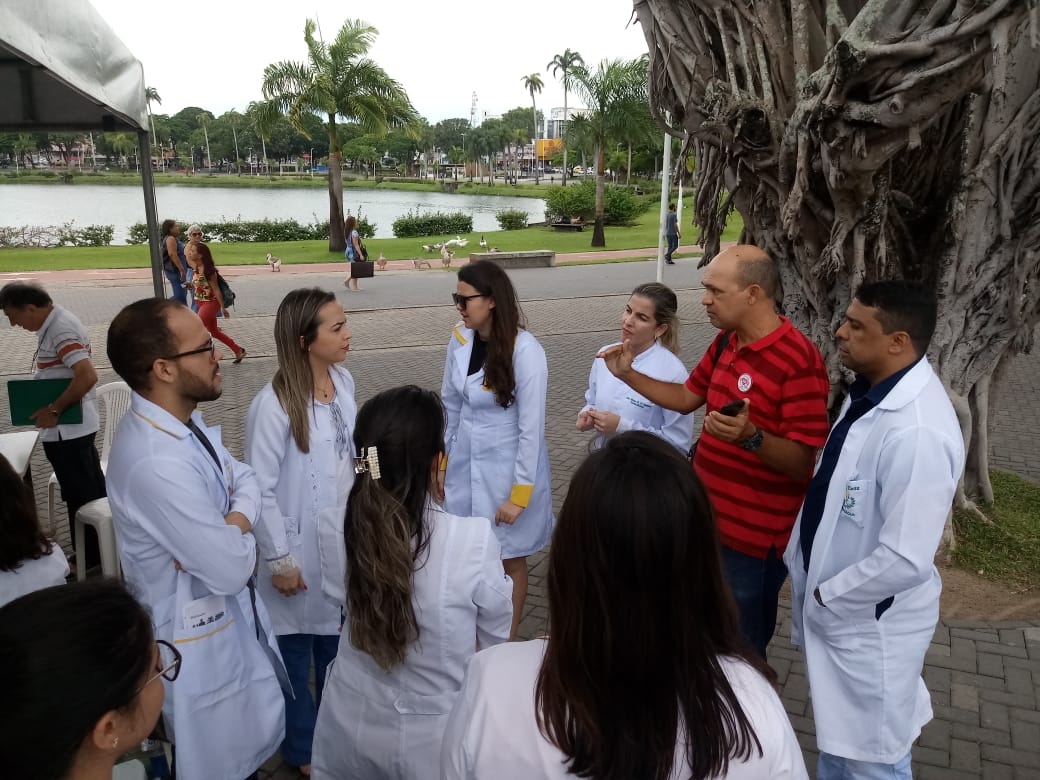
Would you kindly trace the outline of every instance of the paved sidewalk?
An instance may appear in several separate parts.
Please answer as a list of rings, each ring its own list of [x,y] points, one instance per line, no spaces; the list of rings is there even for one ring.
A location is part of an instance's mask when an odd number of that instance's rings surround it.
[[[449,303],[455,275],[428,271],[388,274],[367,281],[362,293],[347,293],[342,287],[342,266],[304,276],[284,273],[243,276],[235,286],[242,304],[224,327],[250,351],[242,365],[223,364],[224,395],[203,409],[209,423],[221,422],[225,443],[236,457],[242,453],[245,414],[250,400],[274,373],[273,312],[284,293],[298,285],[316,285],[335,290],[346,307],[354,339],[347,365],[355,377],[359,403],[382,389],[408,382],[439,389],[446,342],[457,316]],[[914,748],[915,778],[1040,778],[1040,621],[969,622],[946,620],[939,626],[924,670],[936,716]],[[589,437],[573,430],[594,353],[600,346],[616,340],[620,314],[629,289],[655,276],[653,263],[630,263],[512,271],[531,328],[546,349],[551,380],[546,423],[557,509],[571,474],[587,452]],[[1021,356],[1010,363],[1007,397],[1015,402],[993,415],[993,465],[1040,480],[1040,455],[1035,444],[1040,434],[1040,356]],[[46,279],[46,285],[57,301],[80,314],[90,331],[101,383],[114,379],[104,347],[108,321],[123,304],[151,294],[148,278],[99,281]],[[771,648],[771,661],[780,675],[783,699],[814,777],[816,750],[812,713],[802,653],[789,644],[789,616],[785,608],[779,633]],[[700,305],[699,274],[693,257],[666,268],[665,281],[678,291],[682,327],[682,360],[692,366],[713,336]],[[0,380],[25,375],[31,365],[35,336],[0,322]],[[525,639],[545,632],[547,613],[544,585],[545,556],[533,556],[530,594],[520,633]],[[40,511],[46,512],[46,486],[50,471],[39,447],[32,463]],[[280,780],[297,776],[274,757],[260,776]],[[6,392],[0,388],[0,420],[9,419]],[[62,515],[63,543],[68,546],[67,525]]]

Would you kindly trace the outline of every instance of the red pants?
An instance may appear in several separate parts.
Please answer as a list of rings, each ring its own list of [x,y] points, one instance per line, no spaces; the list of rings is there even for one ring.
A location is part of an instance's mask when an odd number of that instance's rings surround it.
[[[217,301],[210,300],[208,301],[197,301],[198,307],[198,314],[203,323],[211,335],[226,345],[236,355],[241,351],[241,347],[227,334],[221,330],[217,322],[217,315],[221,309]]]

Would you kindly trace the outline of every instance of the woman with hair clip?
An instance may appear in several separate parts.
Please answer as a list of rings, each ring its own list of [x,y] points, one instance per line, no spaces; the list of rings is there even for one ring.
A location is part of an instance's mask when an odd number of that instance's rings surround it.
[[[194,298],[198,306],[198,315],[212,336],[225,344],[235,354],[234,363],[240,363],[246,354],[246,350],[238,345],[233,339],[220,328],[216,318],[219,312],[225,319],[230,318],[218,281],[218,274],[211,251],[206,243],[200,241],[194,247],[191,261],[194,271],[193,282],[194,290]]]
[[[67,560],[60,546],[44,535],[39,525],[33,492],[4,457],[0,455],[0,495],[5,497],[0,503],[0,606],[28,593],[53,585],[64,584],[70,570]]]
[[[463,321],[456,326],[449,341],[442,390],[447,419],[445,437],[447,454],[443,486],[446,510],[454,514],[489,518],[501,545],[505,572],[513,580],[513,637],[517,632],[526,596],[528,579],[527,556],[543,549],[548,542],[553,522],[549,461],[545,438],[547,364],[543,348],[525,327],[516,292],[507,274],[494,262],[480,261],[463,266],[458,273],[457,292],[451,296]]]
[[[596,358],[593,364],[585,397],[586,403],[579,413],[576,424],[578,431],[596,431],[595,448],[601,448],[610,436],[632,430],[642,430],[660,437],[685,454],[691,449],[694,420],[694,414],[683,414],[662,408],[634,391],[610,372],[602,358]],[[680,350],[677,296],[671,289],[661,283],[647,283],[638,286],[633,290],[621,318],[621,341],[602,347],[599,352],[626,341],[634,357],[633,364],[641,373],[662,381],[677,383],[685,383],[688,373],[678,356]]]
[[[272,382],[261,390],[250,405],[246,423],[245,459],[254,468],[261,490],[261,511],[254,532],[263,560],[258,586],[269,615],[296,698],[286,696],[286,734],[281,753],[284,761],[309,775],[313,734],[327,666],[336,655],[341,619],[339,606],[324,599],[319,534],[321,523],[341,525],[354,475],[353,427],[356,414],[354,380],[341,364],[347,357],[351,337],[344,310],[332,293],[316,288],[292,290],[278,306],[274,328],[278,367]],[[315,672],[317,703],[311,696],[309,686],[312,660]]]
[[[35,591],[0,608],[0,687],[8,704],[0,709],[0,763],[5,777],[27,780],[109,780],[116,760],[149,736],[160,717],[165,694],[163,680],[174,681],[180,670],[180,655],[173,646],[154,639],[150,616],[117,579],[97,579]]]
[[[383,778],[423,780],[436,774],[445,722],[457,695],[467,662],[478,649],[506,641],[511,623],[511,584],[501,568],[499,544],[484,518],[452,516],[432,502],[443,446],[444,412],[436,394],[412,385],[382,392],[365,403],[358,414],[354,437],[358,458],[343,529],[346,554],[346,616],[337,657],[329,671],[315,731],[312,778],[376,780]]]
[[[775,674],[741,639],[735,606],[723,574],[715,525],[705,492],[686,459],[672,446],[646,432],[627,432],[610,439],[575,471],[560,514],[548,556],[549,638],[494,647],[473,657],[444,735],[441,777],[505,780],[581,777],[597,780],[664,780],[720,778],[763,780],[808,778],[800,747],[774,686]]]

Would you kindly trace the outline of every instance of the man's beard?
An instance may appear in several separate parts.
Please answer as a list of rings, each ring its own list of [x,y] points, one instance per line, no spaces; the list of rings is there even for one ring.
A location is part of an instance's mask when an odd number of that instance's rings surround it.
[[[222,385],[216,381],[215,374],[208,382],[194,375],[188,375],[182,378],[181,391],[184,397],[196,404],[219,399],[222,393]]]

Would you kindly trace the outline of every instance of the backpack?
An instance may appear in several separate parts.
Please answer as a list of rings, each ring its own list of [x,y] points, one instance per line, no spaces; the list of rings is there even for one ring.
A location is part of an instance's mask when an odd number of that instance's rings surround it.
[[[235,305],[236,294],[232,289],[223,276],[217,271],[217,281],[224,304],[225,307],[231,307]]]

